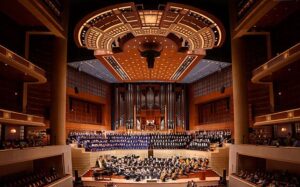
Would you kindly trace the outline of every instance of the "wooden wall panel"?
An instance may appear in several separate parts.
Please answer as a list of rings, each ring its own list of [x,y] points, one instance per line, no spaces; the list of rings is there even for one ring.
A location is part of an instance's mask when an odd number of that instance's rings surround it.
[[[251,121],[253,121],[254,117],[257,116],[266,114],[271,112],[270,96],[269,89],[269,85],[259,84],[255,84],[249,83],[248,88],[248,101],[250,109],[249,112],[251,113],[250,120]]]
[[[66,128],[67,134],[71,131],[95,131],[110,130],[110,126],[106,125],[100,125],[90,124],[80,123],[68,122],[67,120],[66,124]]]
[[[102,121],[102,107],[104,107],[100,104],[90,102],[78,99],[72,98],[73,97],[68,97],[67,105],[66,120],[70,122],[84,123],[93,124],[103,124]]]
[[[91,95],[103,97],[105,98],[107,95],[109,87],[108,83],[105,82],[100,80],[101,79],[96,78],[85,73],[77,70],[71,67],[68,67],[68,72],[67,83],[68,87],[72,88],[75,90],[76,88],[77,93],[83,92],[88,94]]]
[[[189,122],[190,130],[208,130],[229,129],[233,129],[232,125],[233,123],[233,112],[232,89],[232,78],[231,67],[227,67],[220,72],[217,72],[195,82],[189,85]],[[224,98],[229,98],[229,120],[213,120],[213,114],[211,119],[204,124],[200,124],[199,119],[199,114],[201,113],[199,110],[199,106],[208,104]]]
[[[225,89],[224,93],[217,92],[213,92],[204,96],[196,97],[193,94],[193,85],[190,85],[189,90],[189,97],[191,98],[189,104],[189,111],[190,115],[189,116],[189,120],[190,130],[212,130],[225,129],[229,129],[233,130],[233,108],[232,91],[232,87],[228,88]],[[231,120],[227,121],[219,122],[218,123],[214,122],[207,124],[200,124],[198,119],[199,119],[199,111],[198,105],[201,104],[209,103],[216,100],[225,98],[227,97],[231,98],[230,99],[230,108],[229,106]]]
[[[233,121],[229,121],[231,122],[214,123],[206,124],[199,125],[195,125],[194,124],[192,131],[207,130],[208,131],[212,130],[216,130],[229,129],[233,131]]]
[[[202,125],[203,124],[219,123],[222,122],[232,121],[233,113],[231,110],[232,108],[232,97],[229,96],[229,97],[219,99],[206,103],[201,104],[197,104],[198,110],[198,123]]]
[[[47,83],[43,84],[35,85],[28,85],[27,106],[27,113],[33,114],[35,115],[44,116],[46,120],[50,120],[51,98],[51,90],[56,88],[52,88],[52,78],[53,72],[52,68],[53,58],[53,54],[55,53],[54,42],[54,36],[50,36],[44,35],[42,36],[34,35],[30,37],[29,60],[46,71]]]
[[[213,91],[203,95],[196,95],[195,90],[200,89],[194,87],[199,87],[198,83],[194,83],[189,86],[189,107],[190,119],[189,117],[190,130],[208,130],[229,129],[233,129],[234,114],[233,113],[233,93],[230,81],[230,86],[225,88],[224,93],[222,93],[218,90],[211,89],[209,90],[214,90]],[[252,126],[254,117],[260,115],[266,114],[270,112],[271,108],[270,102],[269,85],[264,85],[252,84],[250,81],[248,84],[248,93],[249,115],[250,116],[249,121],[249,126]],[[207,104],[227,97],[231,98],[230,99],[230,110],[231,118],[228,120],[221,121],[217,121],[211,120],[210,124],[202,124],[198,122],[199,116],[199,111],[198,104]],[[211,85],[207,84],[220,84],[213,81],[209,79],[218,79],[217,74],[213,74],[200,81],[203,87],[208,86],[212,88],[217,88],[218,86]],[[228,77],[227,72],[222,75],[223,76]],[[231,72],[231,68],[225,70]],[[206,90],[210,88],[208,88],[201,88]],[[208,83],[204,82],[207,81]]]
[[[66,122],[67,133],[73,130],[82,131],[90,131],[107,130],[111,129],[111,88],[109,84],[102,81],[85,73],[76,70],[76,69],[70,67],[68,68],[67,99],[67,124]],[[97,106],[101,107],[101,121],[95,122],[95,116],[91,113],[82,111],[74,116],[70,108],[70,98],[73,98],[74,101],[79,101],[83,105]]]
[[[216,92],[221,92],[223,86],[225,88],[231,87],[232,83],[232,78],[231,67],[226,67],[228,68],[225,68],[221,71],[216,72],[193,83],[193,95],[196,97],[203,96]]]
[[[27,106],[27,113],[46,117],[44,118],[48,120],[50,119],[51,101],[51,88],[50,83],[47,82],[47,83],[40,85],[28,85],[28,89]]]

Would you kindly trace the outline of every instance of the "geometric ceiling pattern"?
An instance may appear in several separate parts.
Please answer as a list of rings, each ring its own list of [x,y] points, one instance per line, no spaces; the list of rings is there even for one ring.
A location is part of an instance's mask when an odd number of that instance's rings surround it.
[[[231,64],[231,63],[217,61],[205,59],[202,59],[189,73],[181,82],[182,83],[191,83],[203,78],[218,71],[220,71],[225,68],[232,65]]]
[[[152,81],[180,82],[188,73],[205,55],[207,50],[219,47],[223,44],[225,37],[224,29],[221,23],[213,16],[206,12],[190,6],[174,3],[167,3],[163,9],[155,10],[146,10],[140,9],[133,3],[123,3],[98,10],[84,17],[77,25],[74,32],[74,38],[77,46],[93,50],[96,58],[121,82]]]
[[[78,71],[86,73],[94,77],[107,82],[110,83],[120,83],[120,81],[114,77],[114,75],[101,63],[100,63],[98,59],[91,59],[93,60],[88,60],[72,62],[68,63],[68,66],[78,70]],[[202,59],[189,73],[188,75],[184,77],[185,78],[179,82],[182,83],[191,83],[196,81],[207,76],[223,69],[231,65],[230,63],[223,62],[205,59]],[[139,81],[136,82],[158,82],[160,81],[150,80],[143,80]]]

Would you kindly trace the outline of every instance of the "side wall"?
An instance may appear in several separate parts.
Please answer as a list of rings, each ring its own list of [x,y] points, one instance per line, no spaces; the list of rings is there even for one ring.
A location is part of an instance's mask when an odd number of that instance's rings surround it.
[[[189,85],[189,114],[190,112],[189,118],[189,122],[190,130],[212,130],[229,129],[233,130],[233,111],[232,88],[231,67],[227,67],[229,68],[224,69],[220,72],[217,72],[195,82]],[[229,115],[230,115],[229,119],[224,120],[220,119],[217,123],[213,122],[208,122],[204,124],[199,124],[199,105],[210,103],[225,98],[229,98]],[[212,113],[207,115],[213,115]]]
[[[212,130],[229,129],[233,131],[233,123],[234,119],[233,108],[233,95],[232,84],[231,67],[228,67],[219,72],[214,73],[189,85],[189,122],[190,130],[194,131],[197,130]],[[254,116],[266,114],[270,112],[269,85],[255,85],[250,82],[248,84],[248,96],[249,118],[249,127],[252,127]],[[200,123],[199,120],[200,115],[199,106],[202,105],[207,105],[211,104],[212,108],[210,113],[206,113],[205,115],[212,116],[213,121],[206,121],[206,123]],[[217,111],[217,113],[224,112],[228,114],[217,121],[213,118],[216,114],[216,110],[223,110],[221,111]],[[217,107],[219,101],[228,98],[228,103],[223,103],[224,106]]]
[[[85,73],[76,70],[76,69],[69,67],[68,70],[67,96],[67,112],[66,121],[67,119],[66,128],[66,132],[74,130],[94,131],[107,130],[111,130],[111,97],[110,99],[111,92],[111,88],[109,84],[99,80]],[[70,102],[73,98],[79,101],[87,106],[91,105],[95,107],[97,105],[100,109],[101,114],[97,117],[102,118],[96,122],[91,120],[86,122],[81,118],[88,119],[92,112],[92,108],[87,110],[89,112],[74,114]]]

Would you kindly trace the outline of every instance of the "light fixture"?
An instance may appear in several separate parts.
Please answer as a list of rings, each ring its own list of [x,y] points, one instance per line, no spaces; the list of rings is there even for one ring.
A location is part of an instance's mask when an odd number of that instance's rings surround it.
[[[286,132],[287,130],[287,128],[283,127],[281,128],[281,132]]]
[[[14,128],[12,128],[11,130],[10,128],[10,133],[13,134],[14,134],[18,131]]]

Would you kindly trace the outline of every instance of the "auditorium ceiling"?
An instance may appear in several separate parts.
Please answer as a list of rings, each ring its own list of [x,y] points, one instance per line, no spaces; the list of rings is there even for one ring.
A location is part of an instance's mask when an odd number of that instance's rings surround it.
[[[203,63],[210,61],[200,60],[205,57],[212,58],[208,51],[212,51],[216,49],[222,49],[226,36],[225,28],[220,20],[216,17],[208,12],[192,6],[182,4],[172,3],[158,4],[156,9],[149,9],[142,4],[136,4],[132,2],[101,7],[93,11],[88,12],[78,20],[74,27],[74,33],[73,38],[78,48],[85,49],[85,55],[89,50],[94,55],[90,59],[96,57],[101,65],[96,65],[99,69],[94,71],[90,68],[84,68],[92,72],[86,72],[95,75],[109,82],[151,82],[155,81],[162,82],[191,82],[197,77],[202,77],[221,68],[226,66],[223,62],[213,63]],[[73,65],[73,67],[85,66],[82,59],[74,58],[69,55],[69,59],[78,63]],[[211,66],[212,71],[198,75],[199,68]],[[101,75],[94,74],[96,72],[101,72],[101,68],[108,72]],[[223,61],[221,56],[215,57]]]
[[[91,60],[86,60],[82,61],[70,62],[68,65],[73,68],[80,72],[83,72],[109,83],[119,83],[119,82],[109,70],[97,59],[93,59]],[[191,83],[196,81],[207,76],[223,69],[231,65],[232,64],[218,61],[203,59],[189,72],[189,74],[182,79],[179,83]],[[163,81],[158,81],[152,80],[154,81],[146,81],[149,82],[161,82]]]

